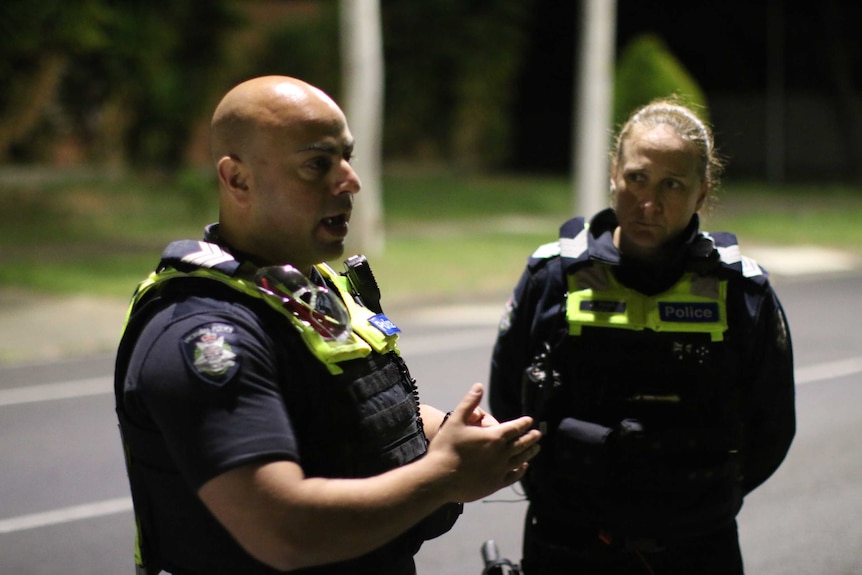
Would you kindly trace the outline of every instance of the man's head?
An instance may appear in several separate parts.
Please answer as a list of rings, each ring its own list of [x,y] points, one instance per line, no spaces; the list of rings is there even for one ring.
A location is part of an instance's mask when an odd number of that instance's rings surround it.
[[[212,157],[218,173],[220,190],[220,233],[229,245],[250,255],[259,265],[290,264],[307,273],[313,264],[342,256],[355,193],[360,189],[360,180],[349,163],[353,150],[353,139],[342,111],[324,92],[300,80],[282,76],[265,76],[243,82],[228,92],[216,108],[211,125]]]

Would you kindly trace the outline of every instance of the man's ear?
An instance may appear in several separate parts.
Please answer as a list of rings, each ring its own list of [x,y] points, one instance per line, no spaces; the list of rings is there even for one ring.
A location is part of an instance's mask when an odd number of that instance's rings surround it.
[[[238,203],[242,204],[248,201],[250,186],[250,175],[247,168],[242,161],[237,158],[230,156],[225,156],[218,162],[217,169],[219,178],[223,187],[234,199]]]

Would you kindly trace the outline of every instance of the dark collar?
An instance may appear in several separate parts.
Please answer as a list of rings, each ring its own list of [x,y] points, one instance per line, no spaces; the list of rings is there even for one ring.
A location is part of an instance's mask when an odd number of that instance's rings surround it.
[[[609,208],[598,213],[590,221],[588,240],[588,251],[590,259],[612,266],[613,272],[622,283],[633,289],[650,295],[664,291],[674,284],[687,269],[691,259],[703,259],[704,255],[695,252],[701,252],[700,239],[704,237],[699,232],[699,215],[694,214],[689,224],[681,234],[667,245],[665,256],[658,262],[642,262],[621,254],[613,240],[614,231],[619,224],[614,211]],[[698,250],[691,249],[697,245]]]

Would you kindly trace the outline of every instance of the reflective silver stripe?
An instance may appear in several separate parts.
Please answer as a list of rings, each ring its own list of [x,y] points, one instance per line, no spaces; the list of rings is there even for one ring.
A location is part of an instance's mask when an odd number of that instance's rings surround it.
[[[195,265],[204,268],[211,268],[219,264],[234,260],[234,257],[223,250],[217,245],[205,242],[197,242],[201,249],[200,251],[187,254],[182,257],[181,261]]]
[[[575,238],[560,238],[560,244],[561,248],[560,255],[564,257],[572,258],[576,258],[585,253],[588,247],[588,232],[587,228],[585,228],[579,232]]]
[[[755,260],[746,256],[742,256],[743,275],[746,277],[753,277],[763,275],[763,270]]]
[[[739,263],[742,259],[741,251],[738,245],[734,244],[734,245],[722,247],[716,246],[718,252],[721,260],[725,263],[730,264]]]
[[[545,244],[538,247],[531,256],[532,258],[543,259],[560,255],[561,250],[559,241]]]
[[[733,264],[740,263],[742,267],[742,272],[744,277],[753,277],[763,275],[763,270],[755,260],[742,254],[738,244],[723,247],[715,246],[719,254],[721,261],[727,264]]]

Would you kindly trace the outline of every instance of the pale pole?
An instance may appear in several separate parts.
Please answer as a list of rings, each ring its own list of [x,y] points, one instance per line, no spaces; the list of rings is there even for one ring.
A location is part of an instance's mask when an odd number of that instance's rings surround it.
[[[601,209],[608,206],[609,182],[609,171],[608,156],[612,127],[613,71],[615,54],[616,20],[616,0],[581,0],[581,31],[576,54],[579,65],[575,97],[576,108],[573,145],[574,203],[575,213],[588,218]]]
[[[785,67],[784,56],[784,15],[783,0],[771,0],[768,4],[766,37],[767,41],[766,104],[765,116],[766,120],[766,170],[768,181],[773,184],[782,183],[785,177],[785,156],[784,131],[785,109],[784,76]]]
[[[340,0],[342,75],[344,87],[344,109],[352,133],[355,139],[355,157],[353,165],[362,182],[362,188],[356,199],[350,225],[347,254],[364,253],[370,257],[382,254],[385,243],[383,223],[381,169],[382,161],[383,84],[384,74],[381,21],[379,0]]]

